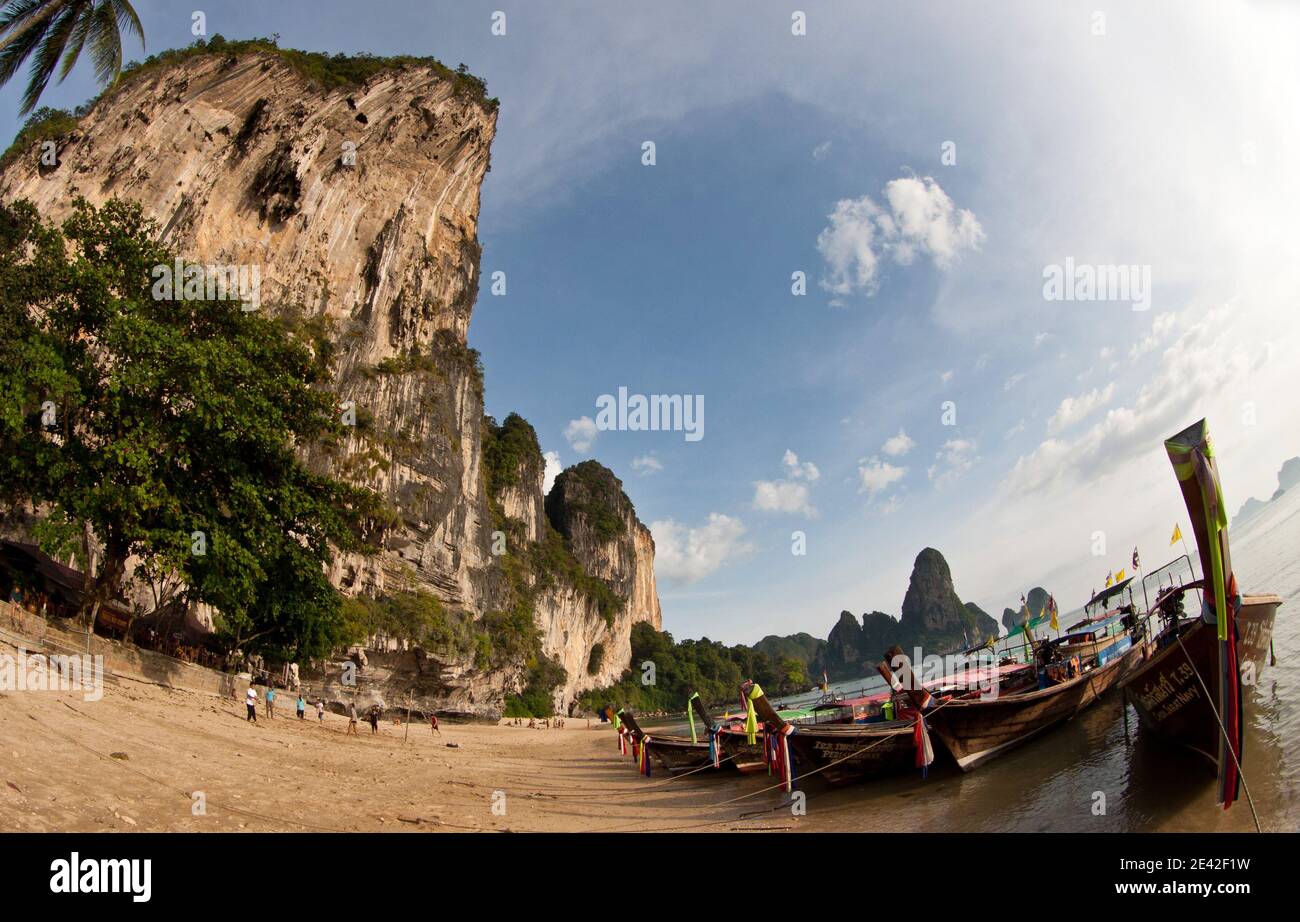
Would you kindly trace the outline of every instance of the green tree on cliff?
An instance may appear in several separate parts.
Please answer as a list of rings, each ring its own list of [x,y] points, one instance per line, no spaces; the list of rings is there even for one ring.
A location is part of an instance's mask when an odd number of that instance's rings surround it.
[[[7,83],[28,59],[32,59],[20,114],[25,115],[33,110],[58,66],[60,82],[66,78],[87,46],[100,84],[109,84],[122,70],[122,29],[134,32],[144,47],[144,33],[137,14],[128,0],[9,0],[0,11],[0,85]]]
[[[159,297],[157,270],[174,266],[174,257],[156,241],[156,228],[134,203],[111,201],[99,210],[81,200],[61,228],[43,221],[30,203],[0,204],[0,503],[28,502],[51,511],[50,519],[85,529],[88,550],[92,531],[103,557],[88,585],[83,617],[120,592],[129,557],[181,578],[188,598],[216,606],[230,642],[293,656],[321,655],[337,640],[343,626],[338,597],[324,575],[332,547],[362,548],[381,511],[376,495],[310,470],[302,463],[299,448],[336,439],[343,428],[320,361],[285,325],[232,299]]]

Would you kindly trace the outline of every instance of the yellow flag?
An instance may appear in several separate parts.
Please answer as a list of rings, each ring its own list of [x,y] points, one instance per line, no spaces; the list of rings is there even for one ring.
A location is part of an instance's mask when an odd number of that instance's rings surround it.
[[[1182,538],[1181,532],[1179,524],[1176,523],[1170,543],[1172,545],[1180,541]]]
[[[1058,608],[1053,596],[1049,596],[1050,623],[1051,629],[1059,634],[1060,630],[1058,619]]]
[[[1113,574],[1110,572],[1108,572],[1105,583],[1105,587],[1108,588],[1112,586],[1113,582]]]
[[[1121,569],[1116,576],[1116,583],[1122,582],[1125,578],[1126,572],[1125,570]]]

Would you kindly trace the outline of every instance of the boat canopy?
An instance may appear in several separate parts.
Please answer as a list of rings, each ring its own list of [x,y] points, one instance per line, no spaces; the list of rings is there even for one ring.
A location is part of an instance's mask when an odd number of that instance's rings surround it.
[[[1129,577],[1119,583],[1100,592],[1088,602],[1084,609],[1090,609],[1100,605],[1104,605],[1111,599],[1118,595],[1126,588],[1130,585],[1135,577]]]

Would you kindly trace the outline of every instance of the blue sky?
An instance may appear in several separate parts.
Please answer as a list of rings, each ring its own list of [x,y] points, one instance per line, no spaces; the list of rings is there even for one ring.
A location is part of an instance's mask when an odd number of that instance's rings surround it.
[[[613,468],[656,538],[665,627],[677,635],[751,642],[768,632],[825,634],[841,609],[899,611],[913,557],[928,544],[949,558],[959,594],[995,615],[1040,583],[1073,609],[1139,546],[1147,564],[1162,562],[1181,504],[1159,442],[1204,414],[1218,437],[1229,506],[1272,492],[1277,466],[1299,451],[1296,352],[1300,132],[1291,116],[1300,101],[1297,13],[1281,4],[1149,3],[1096,16],[1096,3],[921,3],[898,9],[836,2],[661,4],[643,10],[610,3],[204,3],[208,31],[233,38],[280,33],[281,45],[327,51],[433,54],[485,77],[502,110],[479,226],[485,275],[506,272],[507,295],[480,294],[469,338],[484,355],[488,412],[524,414],[564,466],[592,456]],[[600,432],[585,447],[570,422],[596,416],[596,398],[621,386],[642,394],[703,394],[705,438],[689,443],[680,432]],[[1047,301],[1043,271],[1069,258],[1079,265],[1149,267],[1150,309],[1119,300]],[[138,1],[151,52],[190,42],[190,12]],[[95,92],[84,65],[44,101],[71,107]],[[13,133],[21,79],[0,91],[0,128]],[[807,35],[791,35],[791,9],[807,13]],[[506,12],[506,36],[491,35],[493,11]],[[807,295],[790,293],[794,271],[807,273]],[[795,530],[806,534],[806,555],[790,552]],[[642,165],[643,142],[656,144],[656,165]]]

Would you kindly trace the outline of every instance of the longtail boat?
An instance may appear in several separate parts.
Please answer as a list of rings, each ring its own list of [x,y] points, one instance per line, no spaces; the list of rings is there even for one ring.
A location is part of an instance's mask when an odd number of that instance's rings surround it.
[[[691,727],[691,736],[669,735],[654,735],[646,737],[644,743],[651,759],[673,774],[680,774],[709,767],[719,768],[730,765],[730,761],[722,757],[720,748],[715,739],[720,728],[712,718],[697,693],[693,693],[688,702],[687,717]],[[702,724],[706,737],[702,740],[696,730],[695,723],[697,718]]]
[[[1281,599],[1273,594],[1241,595],[1229,555],[1227,521],[1213,445],[1204,419],[1164,442],[1179,484],[1195,536],[1203,578],[1162,592],[1150,615],[1157,615],[1164,625],[1152,641],[1150,657],[1124,681],[1123,688],[1143,727],[1206,756],[1218,768],[1218,802],[1227,810],[1238,796],[1242,763],[1242,734],[1244,722],[1243,670],[1253,675],[1263,668],[1270,652],[1274,619]],[[1190,590],[1198,590],[1202,598],[1201,612],[1184,619],[1184,597]]]
[[[1043,641],[1035,646],[1029,626],[1024,632],[1033,660],[1033,669],[1013,673],[1010,680],[980,695],[957,698],[941,703],[926,714],[927,721],[963,771],[970,771],[998,755],[1074,717],[1133,672],[1142,661],[1146,644],[1135,641],[1129,625],[1099,641],[1095,636],[1072,643]],[[897,659],[902,653],[891,651]]]

